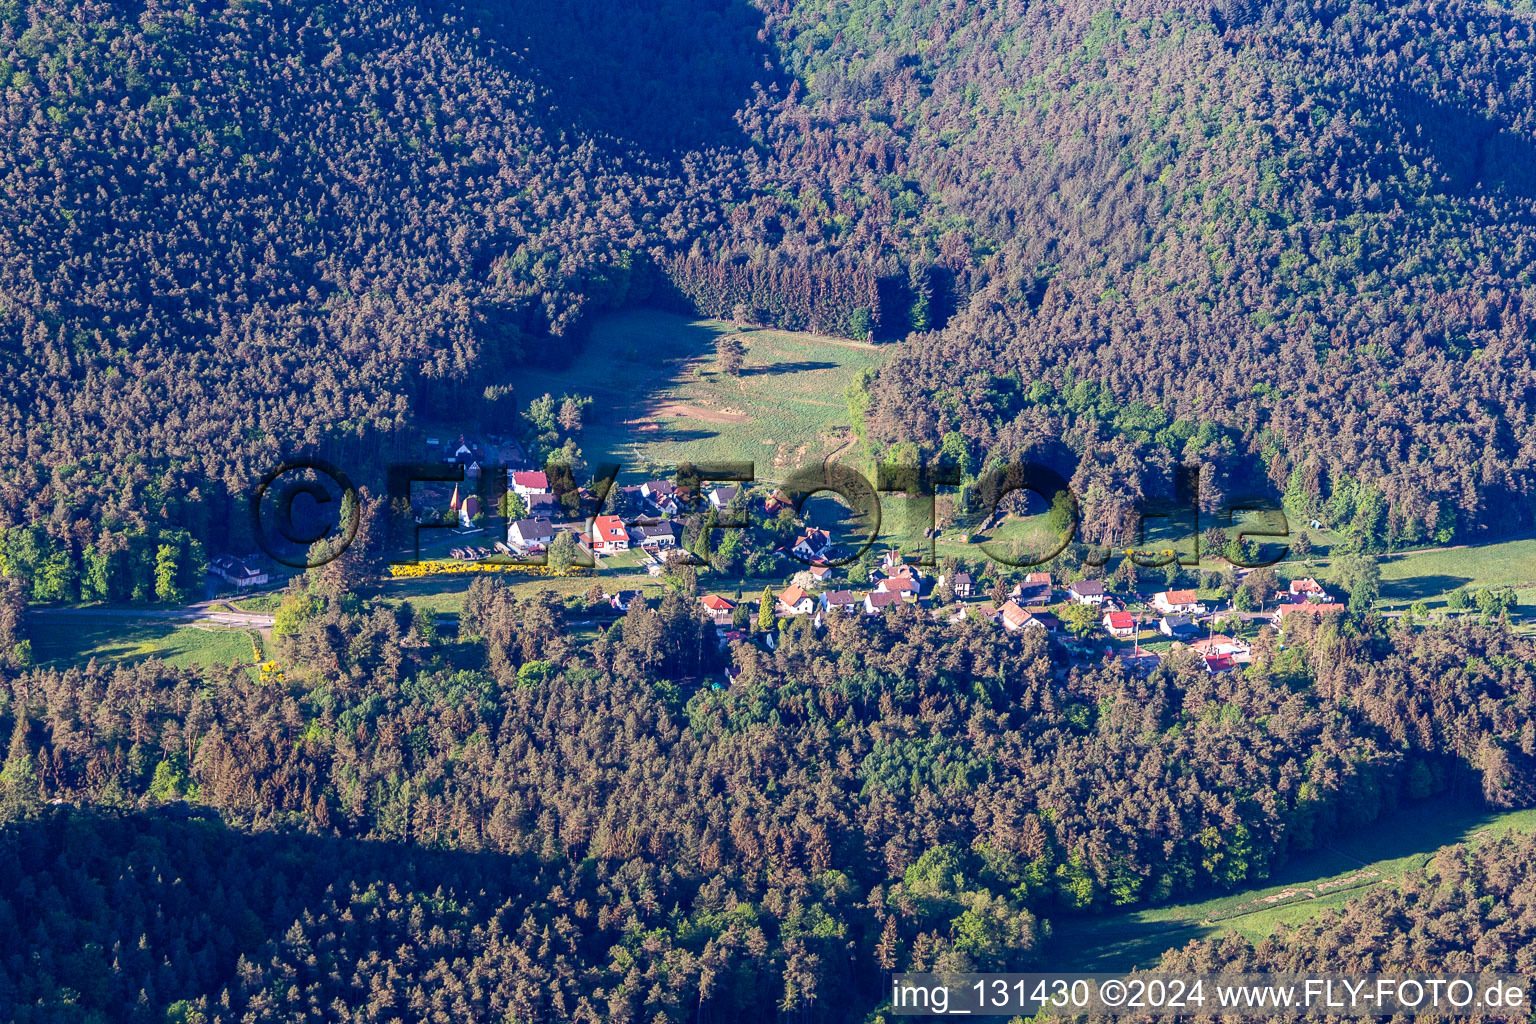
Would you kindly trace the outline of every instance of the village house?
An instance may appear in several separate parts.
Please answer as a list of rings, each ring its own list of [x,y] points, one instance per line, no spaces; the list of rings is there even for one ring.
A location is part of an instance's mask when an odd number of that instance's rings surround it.
[[[607,515],[595,517],[592,530],[593,548],[597,553],[606,554],[628,550],[629,546],[629,536],[626,526],[618,516]]]
[[[1194,615],[1203,613],[1206,609],[1200,604],[1195,590],[1177,590],[1160,592],[1154,595],[1151,602],[1154,608],[1162,614]]]
[[[1222,655],[1231,656],[1236,663],[1248,663],[1251,657],[1251,647],[1247,642],[1222,634],[1214,634],[1210,636],[1193,641],[1188,645],[1191,650],[1203,657]]]
[[[1285,617],[1301,614],[1313,617],[1320,617],[1328,614],[1345,612],[1345,607],[1342,603],[1319,602],[1299,602],[1283,604],[1278,607],[1274,613],[1273,619],[1283,630]]]
[[[779,614],[786,615],[804,615],[811,614],[816,606],[816,601],[803,589],[797,586],[792,585],[778,595],[776,609]]]
[[[863,596],[851,590],[836,590],[825,592],[821,596],[821,606],[824,611],[851,612],[863,602]]]
[[[814,565],[803,571],[818,585],[823,584],[830,578],[833,573],[833,567],[826,565]]]
[[[807,528],[795,542],[791,550],[795,556],[805,561],[814,561],[822,557],[830,544],[830,534],[825,530],[817,528]]]
[[[662,516],[671,516],[677,514],[679,507],[679,497],[676,486],[672,481],[657,480],[643,483],[640,487],[640,494],[656,514]]]
[[[1102,582],[1098,580],[1083,580],[1071,584],[1067,589],[1068,596],[1074,603],[1092,605],[1102,605],[1105,601],[1107,596]]]
[[[917,580],[903,576],[893,576],[880,580],[876,585],[876,590],[880,592],[897,594],[908,600],[914,600],[920,595],[921,585]]]
[[[663,550],[677,547],[680,536],[680,529],[675,522],[667,521],[663,522],[632,525],[629,529],[630,542],[648,550]]]
[[[540,493],[531,495],[523,500],[529,517],[536,518],[548,518],[553,520],[562,516],[564,510],[557,498],[551,493]]]
[[[902,595],[893,592],[877,591],[872,591],[864,597],[864,605],[866,614],[873,615],[881,614],[887,608],[900,604],[903,600]]]
[[[508,528],[508,543],[515,549],[526,552],[531,551],[543,551],[553,541],[555,533],[553,525],[547,520],[528,518],[514,521]]]
[[[1102,620],[1103,628],[1113,637],[1122,639],[1132,637],[1138,632],[1139,626],[1137,616],[1130,612],[1119,611],[1107,613]]]
[[[942,586],[948,583],[955,598],[964,600],[972,597],[974,593],[974,581],[968,572],[960,571],[950,576],[941,575],[938,580],[938,584]]]
[[[1011,600],[1023,607],[1044,607],[1050,603],[1052,595],[1052,588],[1049,582],[1049,574],[1039,574],[1047,576],[1046,581],[1038,581],[1027,578],[1014,586],[1009,595]],[[1029,574],[1033,576],[1038,574]]]
[[[1330,601],[1330,596],[1324,587],[1317,581],[1311,578],[1302,578],[1290,581],[1287,591],[1282,592],[1282,596],[1288,595],[1295,601],[1315,601],[1326,602]]]
[[[708,499],[711,507],[718,511],[725,510],[735,499],[740,489],[734,485],[722,485],[711,491]]]
[[[526,502],[535,494],[550,494],[551,490],[546,472],[541,471],[510,471],[510,485],[512,490]]]
[[[1042,611],[1030,611],[1032,622],[1040,626],[1049,634],[1057,634],[1061,627],[1060,620],[1053,614]]]
[[[1237,666],[1234,658],[1230,655],[1223,654],[1207,656],[1203,659],[1207,672],[1212,675],[1235,670]]]
[[[731,625],[735,607],[734,603],[723,597],[711,594],[700,597],[700,602],[716,627],[727,627]]]
[[[462,433],[456,442],[448,446],[445,452],[445,462],[463,467],[466,477],[472,479],[480,477],[481,467],[485,460],[484,448],[477,442],[467,439]]]
[[[1189,615],[1164,615],[1159,622],[1159,632],[1166,636],[1176,639],[1184,639],[1196,635],[1199,627]]]
[[[242,558],[222,553],[209,563],[208,572],[219,576],[238,589],[243,590],[268,583],[270,575],[264,559],[257,555],[252,555]]]
[[[1040,617],[1010,600],[1003,605],[998,611],[998,615],[1005,629],[1012,631],[1017,631],[1028,629],[1048,630],[1045,622],[1040,621]]]

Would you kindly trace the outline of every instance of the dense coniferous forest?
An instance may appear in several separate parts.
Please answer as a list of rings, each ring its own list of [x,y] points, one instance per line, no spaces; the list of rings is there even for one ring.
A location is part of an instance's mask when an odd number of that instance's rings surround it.
[[[744,676],[728,691],[701,684],[720,657],[694,604],[676,593],[651,610],[639,604],[587,646],[563,640],[563,605],[477,581],[463,620],[472,645],[436,646],[406,614],[382,606],[314,607],[282,649],[290,685],[277,688],[241,669],[189,672],[158,663],[11,674],[0,694],[0,718],[11,736],[2,776],[7,863],[0,944],[0,997],[23,1020],[154,1020],[180,1000],[189,1019],[471,1019],[686,1020],[857,1020],[879,1001],[887,970],[932,967],[997,969],[1035,964],[1053,917],[1261,881],[1290,854],[1439,791],[1497,806],[1526,806],[1536,794],[1536,648],[1502,630],[1474,625],[1408,634],[1333,620],[1259,649],[1248,673],[1211,676],[1192,655],[1139,678],[1113,662],[1057,675],[1039,634],[1019,638],[976,623],[942,627],[915,613],[787,629],[773,654],[744,643],[732,652]]]
[[[231,506],[280,455],[317,450],[373,473],[421,415],[478,422],[485,388],[524,364],[571,358],[593,312],[639,302],[903,344],[861,403],[875,447],[901,442],[979,466],[989,454],[1027,452],[1106,495],[1088,524],[1091,538],[1123,535],[1128,506],[1180,464],[1204,466],[1207,502],[1260,489],[1377,547],[1482,536],[1529,525],[1532,457],[1530,326],[1533,20],[1485,3],[1240,2],[1169,4],[903,2],[842,5],[691,0],[646,5],[532,4],[119,3],[13,0],[0,8],[0,181],[0,328],[7,449],[0,470],[0,526],[32,529],[10,560],[53,567],[35,598],[150,597],[121,565],[166,542],[194,556],[248,541]]]
[[[972,478],[1001,454],[1056,466],[1085,498],[1088,541],[1126,541],[1138,498],[1164,491],[1176,466],[1199,467],[1206,504],[1258,490],[1338,530],[1358,552],[1486,536],[1533,525],[1536,19],[1494,4],[1452,2],[1049,0],[667,0],[647,4],[0,0],[0,650],[16,650],[28,602],[177,600],[194,590],[211,551],[249,549],[239,502],[283,455],[320,454],[371,480],[424,420],[483,425],[521,369],[575,361],[595,315],[643,304],[892,345],[847,397],[866,447],[958,462]],[[0,1017],[22,1021],[863,1021],[896,969],[1032,967],[1060,917],[1254,883],[1337,829],[1369,827],[1402,803],[1442,793],[1504,809],[1536,802],[1536,646],[1500,626],[1454,624],[1416,630],[1344,613],[1260,634],[1246,671],[1220,674],[1177,655],[1143,678],[1113,660],[1066,667],[1043,636],[897,611],[786,626],[774,651],[743,641],[725,650],[682,588],[578,641],[564,604],[482,580],[470,589],[455,643],[439,640],[430,614],[366,599],[356,553],[295,586],[282,607],[282,685],[246,669],[0,664]],[[1253,948],[1235,940],[1170,953],[1167,964],[1296,966],[1342,950],[1362,964],[1459,962],[1528,969],[1528,842],[1442,853],[1422,877]],[[1360,927],[1390,913],[1402,937]]]

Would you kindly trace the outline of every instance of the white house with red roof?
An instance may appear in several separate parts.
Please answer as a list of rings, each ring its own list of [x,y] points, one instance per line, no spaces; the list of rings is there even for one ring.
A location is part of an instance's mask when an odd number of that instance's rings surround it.
[[[593,524],[592,536],[594,550],[601,554],[605,554],[628,550],[629,546],[629,536],[627,528],[620,517],[612,515],[597,516]]]
[[[914,599],[920,594],[921,585],[917,580],[904,576],[893,576],[882,579],[875,585],[878,592],[899,594],[905,599],[909,600]]]
[[[1137,633],[1139,626],[1136,615],[1130,612],[1116,611],[1110,612],[1103,616],[1102,623],[1105,630],[1112,636],[1118,638],[1129,638]]]
[[[542,471],[511,471],[510,476],[510,486],[514,492],[525,500],[536,494],[547,494],[551,492],[547,474]]]
[[[1344,604],[1333,602],[1304,602],[1282,604],[1275,611],[1275,621],[1283,628],[1284,622],[1287,617],[1293,617],[1299,614],[1310,617],[1318,618],[1333,613],[1341,613],[1346,610]]]
[[[1151,602],[1154,608],[1164,615],[1194,615],[1203,613],[1205,609],[1199,600],[1195,590],[1174,590],[1155,593]]]
[[[804,615],[809,614],[816,608],[816,601],[803,589],[797,586],[791,585],[778,596],[777,609],[783,615]]]
[[[727,627],[731,625],[735,607],[734,603],[719,595],[710,594],[703,596],[699,601],[716,626]]]
[[[1044,628],[1041,624],[1035,622],[1035,618],[1033,614],[1010,599],[998,610],[1003,626],[1010,631],[1016,631],[1028,628]]]

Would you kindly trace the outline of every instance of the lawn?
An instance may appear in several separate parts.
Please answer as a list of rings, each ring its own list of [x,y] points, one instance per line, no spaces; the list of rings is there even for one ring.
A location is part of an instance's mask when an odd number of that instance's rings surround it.
[[[1216,895],[1202,901],[1095,916],[1056,918],[1046,964],[1052,969],[1070,971],[1117,971],[1154,966],[1163,952],[1192,940],[1236,931],[1252,941],[1263,939],[1280,923],[1295,923],[1328,908],[1340,906],[1372,885],[1390,884],[1406,872],[1420,868],[1441,847],[1515,829],[1536,833],[1536,810],[1495,813],[1442,797],[1393,812],[1382,822],[1333,839],[1327,847],[1295,857],[1276,871],[1262,887]],[[1267,898],[1300,901],[1245,912]]]
[[[1533,614],[1531,588],[1536,587],[1536,539],[1521,539],[1479,546],[1411,552],[1383,557],[1381,561],[1382,580],[1381,595],[1383,605],[1401,607],[1422,599],[1432,607],[1443,605],[1445,595],[1461,586],[1474,588],[1511,586],[1524,591],[1521,615]]]
[[[737,334],[745,349],[744,367],[737,378],[720,374],[714,366],[715,339],[738,330],[729,323],[648,310],[633,310],[606,317],[596,324],[576,366],[566,371],[534,370],[520,373],[515,383],[524,401],[549,391],[593,396],[580,442],[589,463],[615,458],[625,467],[621,479],[638,480],[682,462],[751,461],[759,479],[770,480],[802,465],[813,465],[848,441],[851,421],[843,391],[861,369],[877,367],[883,355],[877,346],[809,335],[750,328]]]
[[[40,624],[34,631],[34,654],[39,663],[59,667],[85,663],[93,657],[101,661],[134,661],[157,656],[176,667],[251,663],[254,659],[250,631],[184,624],[162,620],[135,620],[116,617],[97,619],[81,616],[72,619],[65,625],[55,620]]]

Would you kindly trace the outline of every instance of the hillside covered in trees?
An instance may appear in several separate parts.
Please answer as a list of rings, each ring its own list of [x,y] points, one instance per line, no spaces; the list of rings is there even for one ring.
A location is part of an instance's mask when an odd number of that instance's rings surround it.
[[[515,382],[518,366],[572,359],[591,314],[645,302],[794,328],[906,342],[857,403],[876,448],[907,442],[978,469],[990,454],[1023,452],[1058,466],[1091,496],[1089,537],[1120,537],[1135,498],[1164,489],[1173,464],[1202,465],[1208,501],[1261,489],[1376,548],[1529,526],[1533,450],[1531,328],[1534,24],[1530,15],[1475,2],[1067,2],[676,0],[647,4],[508,4],[9,0],[0,11],[0,336],[0,527],[30,527],[19,559],[52,567],[38,599],[153,597],[120,580],[98,595],[101,565],[170,546],[186,554],[246,543],[234,503],[281,454],[316,451],[373,476],[420,416],[479,422],[487,383]]]
[[[361,601],[306,602],[279,654],[288,676],[282,687],[242,669],[183,671],[154,662],[3,674],[0,727],[9,738],[0,784],[0,850],[11,867],[0,880],[0,1003],[16,1021],[495,1019],[611,1021],[758,1020],[856,1021],[880,1002],[888,970],[933,967],[1003,969],[1037,964],[1054,917],[1262,881],[1288,856],[1437,792],[1514,807],[1536,800],[1536,647],[1501,628],[1456,625],[1412,633],[1343,619],[1260,641],[1247,672],[1212,676],[1192,654],[1138,678],[1113,660],[1058,675],[1041,634],[1011,635],[977,623],[939,625],[914,612],[786,628],[774,653],[740,642],[730,652],[743,674],[729,690],[709,686],[722,658],[695,601],[676,591],[652,609],[640,602],[589,643],[569,640],[564,605],[479,580],[464,611],[461,641],[446,644],[407,611]]]

